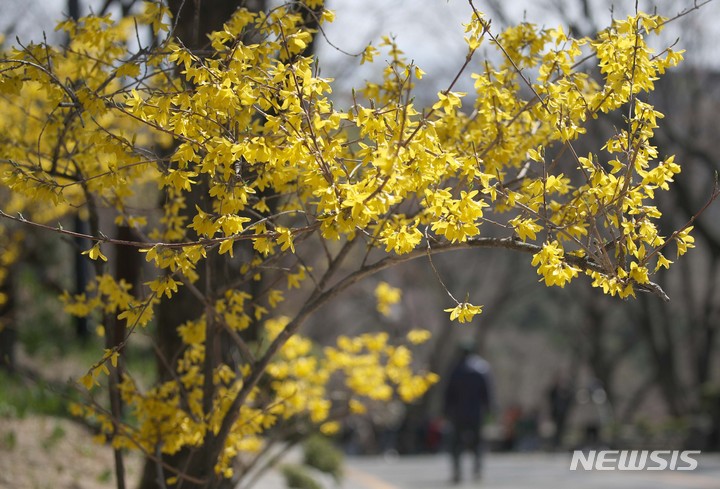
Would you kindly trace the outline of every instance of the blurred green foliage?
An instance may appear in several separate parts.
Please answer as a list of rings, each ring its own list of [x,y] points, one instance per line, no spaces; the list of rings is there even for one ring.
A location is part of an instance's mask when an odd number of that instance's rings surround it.
[[[285,479],[287,488],[298,489],[323,489],[321,485],[311,476],[306,466],[295,464],[286,464],[281,467],[281,471]]]
[[[73,392],[68,387],[59,392],[55,386],[51,386],[44,382],[36,382],[23,379],[0,370],[0,418],[18,417],[22,418],[30,414],[39,414],[55,416],[68,416],[67,405],[74,396]]]
[[[307,465],[332,476],[338,482],[342,479],[343,471],[343,456],[340,450],[327,437],[320,435],[313,435],[305,441],[303,446],[304,452],[303,462]]]

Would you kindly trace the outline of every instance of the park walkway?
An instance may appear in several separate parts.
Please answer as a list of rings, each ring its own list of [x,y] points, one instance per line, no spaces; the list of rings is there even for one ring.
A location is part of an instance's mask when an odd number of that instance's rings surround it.
[[[346,476],[339,489],[467,489],[472,488],[495,489],[720,489],[720,455],[703,455],[698,460],[698,468],[693,471],[648,471],[630,472],[569,470],[570,454],[493,454],[487,455],[483,479],[479,481],[466,480],[456,485],[449,484],[449,459],[443,455],[434,455],[391,457],[347,457],[346,462]],[[255,489],[284,489],[284,482],[278,474],[270,473],[257,485]],[[469,472],[470,463],[468,459],[466,466]]]

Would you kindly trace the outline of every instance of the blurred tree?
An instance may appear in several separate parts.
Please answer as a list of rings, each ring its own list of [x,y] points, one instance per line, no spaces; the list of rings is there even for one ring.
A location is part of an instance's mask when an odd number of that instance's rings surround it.
[[[673,292],[674,302],[665,302],[646,297],[639,301],[621,304],[616,308],[598,306],[593,299],[583,301],[583,311],[592,311],[585,323],[591,325],[593,340],[588,343],[586,360],[597,377],[603,379],[611,399],[615,390],[613,372],[618,370],[619,357],[608,351],[609,342],[601,339],[602,335],[619,338],[622,345],[617,353],[636,354],[644,350],[652,363],[653,373],[649,379],[637,386],[637,392],[626,398],[627,403],[620,411],[620,421],[630,421],[643,399],[655,388],[659,393],[670,416],[715,419],[707,409],[715,409],[703,400],[705,392],[720,384],[720,379],[713,377],[713,360],[718,353],[717,326],[720,316],[720,294],[718,290],[718,272],[720,253],[720,230],[717,225],[716,211],[711,210],[692,222],[697,231],[698,249],[691,259],[682,262],[662,279],[664,288]],[[660,112],[673,115],[668,123],[659,127],[651,142],[661,154],[676,154],[683,162],[683,172],[676,177],[672,192],[660,198],[660,207],[664,216],[659,222],[660,235],[669,236],[678,224],[684,223],[706,205],[709,182],[717,181],[720,162],[709,149],[718,136],[717,125],[712,122],[718,107],[718,92],[716,88],[717,67],[696,54],[690,67],[658,80],[650,99]],[[555,13],[578,35],[592,36],[600,30],[599,24],[606,5],[602,2],[559,0],[553,4]],[[683,33],[683,44],[693,46],[704,46],[703,37],[709,35],[708,29],[695,18],[685,15],[693,9],[683,2],[676,2],[681,18],[677,26]],[[591,132],[600,141],[624,123],[624,115],[619,112],[596,125]],[[607,316],[620,310],[621,317],[613,321],[619,330],[608,333]],[[623,344],[622,337],[639,339]]]

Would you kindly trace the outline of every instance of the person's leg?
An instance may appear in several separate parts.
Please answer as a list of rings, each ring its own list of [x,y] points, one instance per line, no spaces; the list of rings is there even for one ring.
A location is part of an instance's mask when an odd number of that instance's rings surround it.
[[[461,427],[456,423],[451,424],[451,447],[450,447],[452,462],[452,481],[456,483],[460,482],[461,478],[461,459],[463,448],[463,433]]]
[[[470,440],[473,452],[474,459],[473,460],[473,474],[476,479],[481,477],[482,467],[482,459],[484,447],[483,439],[480,425],[472,427],[471,432],[471,440]]]

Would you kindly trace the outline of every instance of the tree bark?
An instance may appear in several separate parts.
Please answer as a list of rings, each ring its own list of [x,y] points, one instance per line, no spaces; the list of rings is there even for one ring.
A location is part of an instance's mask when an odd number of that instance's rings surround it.
[[[680,416],[684,412],[679,382],[677,376],[677,369],[674,348],[670,337],[667,313],[665,309],[662,314],[653,314],[653,310],[647,297],[641,296],[637,298],[642,306],[642,313],[639,317],[639,325],[646,338],[646,342],[655,365],[657,380],[670,414],[674,416]]]
[[[200,54],[207,43],[207,34],[219,29],[241,5],[254,10],[264,9],[264,0],[245,2],[238,0],[170,0],[168,4],[175,24],[174,34],[187,48]],[[161,301],[157,310],[157,365],[160,382],[173,379],[177,360],[182,353],[183,345],[176,329],[184,322],[202,317],[206,305],[186,287],[180,287],[171,301]],[[177,470],[205,483],[196,482],[179,477],[177,483],[171,484],[159,479],[176,475],[161,468],[156,460],[146,459],[139,489],[171,489],[175,487],[186,489],[206,488],[219,489],[231,487],[230,481],[219,478],[214,474],[215,461],[206,456],[207,451],[200,447],[196,449],[184,449],[170,456],[155,453],[162,461]],[[185,195],[187,216],[192,218],[191,212],[207,198],[207,186],[197,185]],[[201,278],[198,284],[200,290],[207,292],[212,285],[209,281],[214,264],[203,261],[197,271]],[[206,348],[207,361],[205,370],[212,370],[215,348]],[[210,400],[213,392],[204,392],[205,397]],[[209,334],[208,338],[212,342],[215,335]]]
[[[16,366],[15,359],[15,347],[17,339],[17,334],[15,317],[13,277],[12,271],[9,271],[8,275],[0,286],[0,293],[4,294],[6,298],[6,302],[0,306],[0,369],[10,372],[14,371]]]

